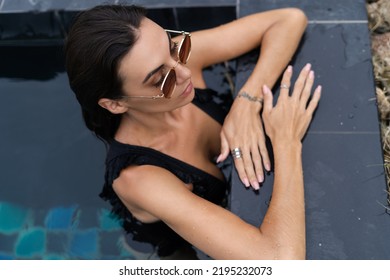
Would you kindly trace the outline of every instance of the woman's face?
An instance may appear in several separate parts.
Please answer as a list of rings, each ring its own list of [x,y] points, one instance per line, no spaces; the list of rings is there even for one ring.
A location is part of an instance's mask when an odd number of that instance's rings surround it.
[[[130,97],[122,99],[128,104],[129,108],[134,108],[151,112],[169,111],[187,104],[193,99],[194,91],[191,81],[191,71],[184,65],[177,62],[177,49],[164,29],[152,21],[145,17],[141,23],[138,33],[138,38],[132,49],[124,56],[119,65],[119,69],[118,73],[123,82],[123,90],[125,95]],[[139,98],[130,98],[133,96],[154,96],[162,94],[160,88],[165,74],[175,66],[176,80],[176,87],[170,99],[164,98],[155,99]]]

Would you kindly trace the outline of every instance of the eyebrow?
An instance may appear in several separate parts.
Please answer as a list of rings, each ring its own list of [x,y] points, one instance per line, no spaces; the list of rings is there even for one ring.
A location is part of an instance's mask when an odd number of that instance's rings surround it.
[[[163,64],[159,66],[155,69],[148,73],[142,83],[144,84],[155,74],[161,70],[164,66],[164,64]],[[167,36],[168,36],[169,46],[169,50],[171,50],[171,44],[172,46],[171,39],[171,38],[168,32],[166,32]]]
[[[153,70],[149,73],[147,75],[143,81],[142,83],[145,84],[150,78],[151,77],[156,73],[161,70],[164,66],[165,65],[160,65],[160,66]]]

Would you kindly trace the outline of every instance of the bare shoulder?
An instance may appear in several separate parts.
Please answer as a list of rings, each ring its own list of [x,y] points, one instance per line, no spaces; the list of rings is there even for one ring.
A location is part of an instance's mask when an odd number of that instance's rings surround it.
[[[131,166],[123,170],[118,178],[114,181],[113,186],[115,192],[124,204],[137,219],[143,222],[154,222],[160,220],[161,218],[153,214],[151,210],[152,207],[157,207],[160,205],[155,201],[160,201],[161,196],[169,190],[166,189],[171,189],[172,193],[175,190],[187,190],[186,185],[170,172],[160,167],[149,165],[143,165],[141,166]]]

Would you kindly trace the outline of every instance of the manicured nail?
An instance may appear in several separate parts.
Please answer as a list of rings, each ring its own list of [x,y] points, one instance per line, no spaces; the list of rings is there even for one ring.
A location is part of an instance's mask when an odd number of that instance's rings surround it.
[[[271,169],[270,164],[268,163],[265,164],[265,169],[268,171],[272,170]]]
[[[217,159],[216,158],[216,163],[219,163],[221,160],[221,156],[223,155],[219,155]]]
[[[264,180],[263,175],[258,174],[260,175],[257,176],[258,180],[259,183],[263,183]]]
[[[312,80],[314,77],[314,71],[310,71],[309,76]]]
[[[311,66],[310,62],[309,64],[308,62],[305,67],[305,70],[308,71],[310,70]]]
[[[290,64],[287,68],[287,72],[291,73],[292,71],[292,67]]]
[[[252,186],[255,190],[259,190],[260,187],[258,182],[257,181],[253,181],[251,185],[252,185]]]
[[[250,185],[249,181],[246,177],[245,179],[244,177],[243,182],[245,186],[245,187],[249,187]]]

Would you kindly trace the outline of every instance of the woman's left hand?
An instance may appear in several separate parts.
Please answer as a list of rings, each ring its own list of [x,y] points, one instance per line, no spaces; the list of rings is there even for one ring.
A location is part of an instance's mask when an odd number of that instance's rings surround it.
[[[241,180],[246,187],[252,186],[257,191],[264,180],[264,176],[263,165],[267,171],[270,171],[270,162],[265,140],[265,135],[260,114],[260,106],[259,102],[252,102],[244,98],[237,97],[234,102],[223,124],[221,134],[221,153],[216,162],[224,161],[228,157],[229,153],[232,153],[238,174]]]

